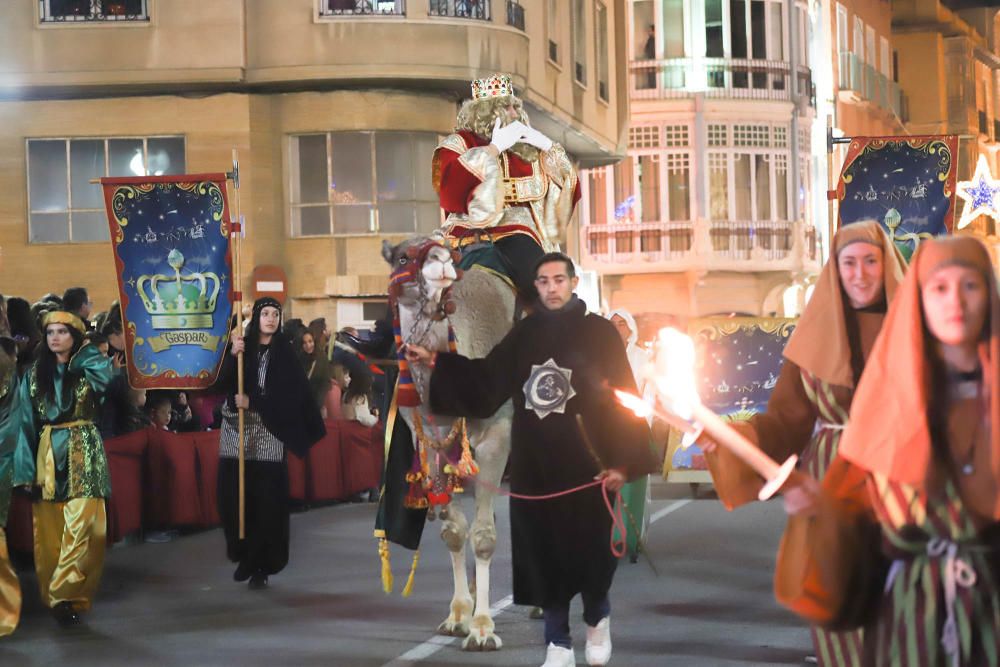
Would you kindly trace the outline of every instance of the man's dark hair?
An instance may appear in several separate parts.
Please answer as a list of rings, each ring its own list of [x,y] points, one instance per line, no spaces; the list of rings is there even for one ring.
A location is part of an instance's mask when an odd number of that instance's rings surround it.
[[[69,312],[76,313],[88,302],[88,294],[85,288],[79,287],[72,287],[66,290],[62,298],[62,304],[64,309]]]
[[[566,267],[567,276],[572,279],[576,277],[574,265],[572,259],[563,253],[559,252],[549,252],[541,257],[536,263],[534,267],[533,273],[536,278],[541,266],[548,263],[557,262],[563,262]]]

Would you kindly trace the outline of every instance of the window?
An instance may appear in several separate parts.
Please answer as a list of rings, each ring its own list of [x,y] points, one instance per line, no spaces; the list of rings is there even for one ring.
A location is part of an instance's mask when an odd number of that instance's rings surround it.
[[[185,174],[185,150],[183,137],[147,138],[28,139],[27,144],[29,223],[29,243],[76,243],[106,241],[110,239],[102,188],[89,180],[105,176],[132,176]]]
[[[659,164],[660,154],[646,154],[634,157],[637,167],[637,173],[640,195],[639,201],[640,211],[640,221],[645,222],[656,222],[660,220],[660,196],[661,182]]]
[[[491,20],[490,10],[491,0],[430,0],[429,11],[430,16],[441,16],[485,20]]]
[[[848,17],[848,12],[845,6],[838,2],[836,7],[837,9],[836,17],[837,37],[837,47],[838,53],[845,53],[849,52]]]
[[[663,0],[663,7],[662,22],[664,35],[663,58],[677,58],[685,56],[685,35],[684,0]]]
[[[705,0],[706,57],[725,57],[724,49],[723,0]]]
[[[440,224],[440,213],[437,196],[432,187],[428,168],[438,139],[435,133],[361,131],[290,136],[289,160],[291,223],[291,236],[387,234],[408,234],[434,231]]]
[[[885,37],[880,37],[880,71],[887,79],[892,80],[892,65],[890,57],[890,51],[888,39]]]
[[[866,62],[873,67],[877,65],[876,60],[877,56],[876,47],[876,37],[874,28],[871,26],[866,26],[866,39],[865,48]]]
[[[588,221],[590,225],[607,225],[610,206],[608,199],[607,179],[608,167],[599,167],[587,171],[588,193],[587,203],[589,212]]]
[[[809,14],[804,7],[796,6],[794,11],[795,19],[795,23],[794,30],[796,30],[799,65],[808,67],[810,63],[808,44],[809,46],[809,41],[810,23]]]
[[[637,126],[629,128],[629,148],[654,148],[658,147],[660,142],[658,126]]]
[[[690,156],[686,153],[668,153],[666,157],[668,207],[668,219],[672,221],[685,221],[690,220],[689,191],[690,169]]]
[[[689,145],[689,125],[668,125],[663,128],[664,132],[664,138],[663,145],[669,147],[684,147]]]
[[[608,80],[608,22],[607,10],[604,4],[597,2],[595,6],[596,57],[597,69],[598,97],[605,101],[609,101]]]
[[[709,146],[723,146],[728,145],[728,125],[714,124],[709,124],[708,129],[708,142]]]
[[[789,126],[780,124],[708,124],[708,172],[709,216],[711,220],[756,221],[786,221],[790,219],[791,193]],[[800,142],[803,131],[800,127]]]
[[[521,6],[518,0],[507,0],[506,4],[507,16],[507,24],[520,30],[525,31],[525,18],[524,7]]]
[[[853,38],[852,49],[853,53],[857,56],[860,61],[864,61],[864,23],[857,15],[854,19]]]
[[[42,22],[125,21],[149,21],[148,0],[39,0],[39,17]]]
[[[587,81],[586,72],[586,51],[585,0],[573,0],[572,11],[573,49],[574,79],[578,82],[585,85]]]
[[[710,220],[728,220],[729,189],[728,184],[729,162],[725,153],[709,152],[708,156],[709,168],[709,196]]]
[[[558,30],[559,25],[558,16],[558,8],[559,0],[548,0],[546,8],[546,29],[548,41],[548,59],[557,64],[559,63]]]
[[[405,0],[319,0],[319,16],[368,15],[405,15]]]

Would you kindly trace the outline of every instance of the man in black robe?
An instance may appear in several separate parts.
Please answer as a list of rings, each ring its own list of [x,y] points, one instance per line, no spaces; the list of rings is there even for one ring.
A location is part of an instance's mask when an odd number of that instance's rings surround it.
[[[222,413],[223,417],[218,475],[218,507],[226,538],[228,558],[238,564],[233,578],[239,582],[249,580],[252,589],[266,588],[269,575],[279,572],[287,565],[289,548],[289,501],[287,451],[304,457],[311,446],[325,435],[325,427],[317,405],[312,398],[309,382],[288,338],[280,330],[282,305],[273,298],[266,297],[256,300],[245,338],[235,329],[231,335],[231,343],[220,373],[219,384],[228,394]],[[245,488],[245,539],[239,539],[238,488],[238,408],[244,408]],[[244,394],[237,394],[237,354],[242,351],[244,355]]]
[[[406,349],[407,360],[433,367],[430,385],[430,409],[436,414],[487,418],[509,399],[514,407],[509,465],[511,493],[538,496],[567,490],[596,479],[604,479],[609,492],[618,491],[627,480],[657,470],[646,423],[617,404],[611,388],[637,393],[632,373],[615,326],[598,315],[587,314],[585,304],[572,293],[578,282],[571,259],[557,252],[544,255],[535,267],[535,284],[540,300],[533,314],[518,322],[509,334],[483,359],[469,359],[453,353],[432,353],[413,344]],[[546,667],[575,664],[568,619],[570,599],[581,594],[587,630],[587,663],[605,665],[611,654],[608,595],[617,562],[609,547],[612,522],[599,486],[591,488],[552,500],[510,500],[514,597],[516,604],[543,607],[545,614]]]

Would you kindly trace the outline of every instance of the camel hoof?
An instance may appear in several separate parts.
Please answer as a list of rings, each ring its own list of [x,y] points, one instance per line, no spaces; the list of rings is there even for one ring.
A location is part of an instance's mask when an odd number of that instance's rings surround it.
[[[463,622],[455,622],[448,620],[446,620],[439,625],[437,631],[439,635],[454,637],[467,637],[469,634],[469,628],[467,624]]]
[[[497,651],[502,648],[502,641],[498,636],[491,632],[484,635],[477,633],[470,633],[463,642],[463,650],[471,652],[488,652]]]

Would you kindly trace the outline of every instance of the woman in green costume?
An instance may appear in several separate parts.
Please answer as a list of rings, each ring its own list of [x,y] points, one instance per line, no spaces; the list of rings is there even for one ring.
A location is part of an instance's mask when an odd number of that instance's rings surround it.
[[[18,626],[21,604],[21,594],[17,576],[10,563],[4,528],[6,524],[11,497],[13,452],[16,440],[11,415],[17,394],[16,347],[10,333],[5,313],[3,300],[0,296],[0,637],[11,634]]]
[[[43,317],[45,345],[40,348],[38,358],[21,380],[16,415],[17,439],[14,466],[14,484],[38,487],[41,498],[33,503],[35,566],[42,598],[62,625],[78,624],[81,612],[89,610],[103,570],[106,536],[105,499],[111,494],[107,459],[96,423],[102,398],[115,372],[110,359],[95,346],[83,344],[84,324],[75,314],[54,310]]]

